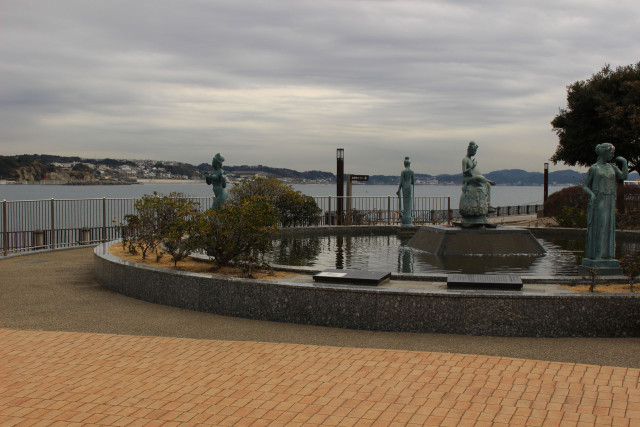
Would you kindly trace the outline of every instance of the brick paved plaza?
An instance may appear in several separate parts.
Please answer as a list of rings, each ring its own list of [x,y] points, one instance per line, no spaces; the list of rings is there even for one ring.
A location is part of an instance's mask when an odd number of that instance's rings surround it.
[[[256,425],[525,425],[640,425],[640,338],[518,338],[377,332],[317,327],[219,316],[147,303],[105,290],[93,278],[93,247],[0,259],[0,425]]]
[[[0,333],[1,380],[0,385],[0,422],[3,426],[96,424],[119,425],[345,425],[580,425],[591,424],[620,426],[640,424],[639,369],[541,361],[489,356],[288,344],[59,332],[18,331],[2,329]]]

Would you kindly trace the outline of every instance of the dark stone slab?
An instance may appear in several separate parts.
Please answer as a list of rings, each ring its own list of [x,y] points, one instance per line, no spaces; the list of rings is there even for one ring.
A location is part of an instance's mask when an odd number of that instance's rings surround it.
[[[615,259],[608,259],[596,260],[587,258],[583,258],[581,262],[582,266],[588,267],[603,268],[620,268],[620,262]]]
[[[590,269],[595,269],[598,276],[623,276],[624,274],[623,269],[621,268],[619,260],[613,259],[605,259],[597,260],[586,258],[582,258],[581,264],[578,268],[578,274],[584,277],[590,277],[591,273]]]
[[[497,289],[518,290],[522,289],[523,285],[522,280],[520,276],[511,274],[505,275],[485,275],[463,274],[449,274],[447,280],[447,286],[453,288],[466,288],[489,289]]]
[[[479,228],[465,228],[441,226],[422,226],[408,243],[409,247],[415,248],[440,257],[457,256],[492,255],[543,255],[545,251],[541,244],[531,233],[528,229],[517,227],[500,227],[495,229]]]
[[[377,272],[353,270],[325,270],[313,276],[314,281],[318,282],[337,283],[354,284],[372,286],[377,286],[389,280],[391,276],[391,272]]]
[[[578,274],[584,277],[590,277],[590,268],[595,268],[599,276],[623,276],[624,272],[622,268],[618,267],[592,267],[584,265],[580,265],[578,268]]]

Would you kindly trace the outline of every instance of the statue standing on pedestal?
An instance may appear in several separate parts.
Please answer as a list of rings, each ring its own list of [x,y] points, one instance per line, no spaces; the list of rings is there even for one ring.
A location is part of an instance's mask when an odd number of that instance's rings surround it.
[[[412,225],[412,214],[411,216],[414,188],[414,173],[410,168],[410,162],[409,157],[405,157],[404,162],[405,169],[402,170],[400,176],[400,183],[396,193],[400,201],[399,206],[400,216],[402,220],[402,226],[408,226]],[[400,200],[400,195],[402,192],[402,197]]]
[[[473,158],[477,152],[478,146],[475,142],[471,141],[468,146],[467,154],[462,161],[462,182],[463,180],[462,194],[459,205],[459,210],[462,217],[462,225],[487,224],[486,214],[496,211],[490,204],[491,187],[496,183],[484,177],[477,168],[477,161]]]
[[[223,203],[227,200],[228,194],[226,190],[226,176],[224,171],[222,168],[222,164],[225,159],[217,152],[212,161],[213,172],[205,174],[206,183],[212,186],[215,197],[212,205],[212,209],[217,209],[221,207]]]
[[[582,261],[582,265],[586,267],[607,268],[619,268],[619,261],[614,259],[615,255],[615,220],[616,198],[616,180],[622,181],[627,179],[629,171],[627,161],[621,157],[614,158],[617,164],[610,163],[613,158],[615,148],[610,142],[596,145],[596,152],[598,156],[597,162],[590,167],[582,190],[589,196],[588,209],[588,221],[586,239],[585,257]]]

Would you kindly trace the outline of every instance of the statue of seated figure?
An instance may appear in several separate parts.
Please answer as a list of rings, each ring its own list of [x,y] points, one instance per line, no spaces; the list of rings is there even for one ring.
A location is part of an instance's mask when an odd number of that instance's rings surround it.
[[[462,219],[462,224],[487,224],[486,214],[496,211],[490,204],[491,187],[496,183],[483,176],[477,168],[477,161],[472,157],[476,154],[478,147],[476,143],[471,141],[468,146],[466,157],[462,161],[462,170],[463,180],[462,195],[460,200],[459,209]]]

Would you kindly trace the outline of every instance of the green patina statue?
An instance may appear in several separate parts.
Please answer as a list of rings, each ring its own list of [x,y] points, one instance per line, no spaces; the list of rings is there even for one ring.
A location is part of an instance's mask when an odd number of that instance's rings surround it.
[[[402,222],[402,226],[408,226],[412,225],[412,214],[411,216],[414,191],[414,173],[410,168],[410,161],[409,157],[405,157],[404,162],[405,169],[402,170],[400,176],[400,183],[396,193],[399,199],[399,209]],[[403,197],[400,199],[401,192]]]
[[[627,162],[623,157],[614,158],[620,167],[610,161],[613,159],[615,147],[609,143],[597,144],[595,151],[598,156],[597,162],[590,167],[583,188],[589,197],[588,208],[588,221],[586,239],[585,257],[582,261],[582,265],[586,267],[607,268],[619,268],[619,261],[614,259],[615,255],[615,220],[616,198],[616,180],[626,180],[629,172]]]
[[[474,141],[470,141],[467,150],[467,154],[462,161],[462,180],[463,182],[462,193],[459,205],[459,210],[462,217],[462,226],[483,225],[488,223],[486,215],[496,210],[490,205],[491,186],[495,185],[495,182],[484,177],[477,168],[477,162],[473,157],[477,153],[478,146]]]
[[[222,168],[222,164],[225,159],[218,152],[214,157],[212,161],[213,172],[205,174],[206,183],[212,186],[215,197],[212,205],[212,209],[219,209],[227,199],[228,195],[226,188],[226,176],[224,171]]]

